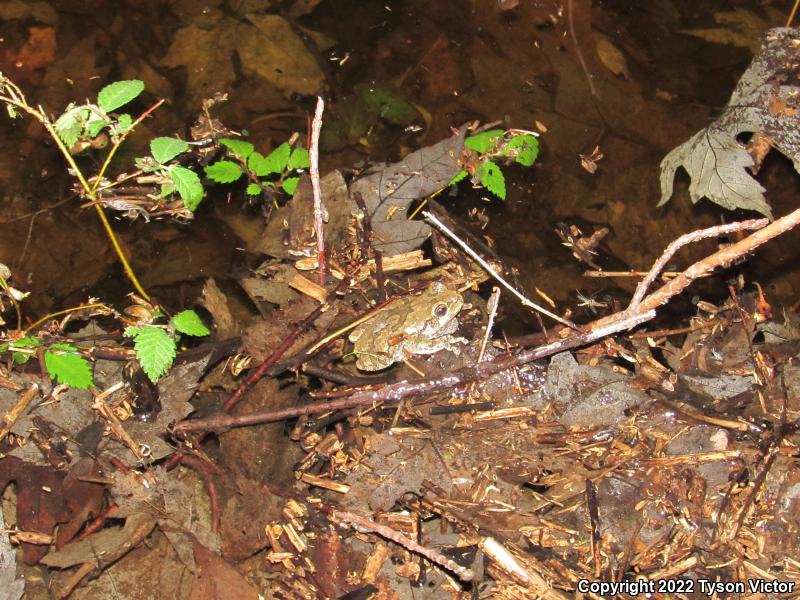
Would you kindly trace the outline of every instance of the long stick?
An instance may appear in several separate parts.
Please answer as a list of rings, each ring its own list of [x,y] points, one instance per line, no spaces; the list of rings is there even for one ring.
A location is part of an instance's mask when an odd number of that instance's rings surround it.
[[[312,127],[309,154],[310,173],[314,202],[314,220],[317,243],[318,262],[319,284],[324,287],[326,279],[326,268],[323,226],[323,212],[318,161],[319,147],[319,139],[322,122],[322,116],[324,109],[324,100],[318,96]]]

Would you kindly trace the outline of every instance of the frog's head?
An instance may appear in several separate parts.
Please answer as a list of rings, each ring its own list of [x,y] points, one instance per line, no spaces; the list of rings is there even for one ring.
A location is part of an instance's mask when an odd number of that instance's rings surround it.
[[[425,329],[427,334],[433,336],[447,329],[463,306],[463,298],[459,292],[450,289],[440,282],[433,282],[425,292],[429,299],[428,305],[430,312],[430,317],[426,320]]]

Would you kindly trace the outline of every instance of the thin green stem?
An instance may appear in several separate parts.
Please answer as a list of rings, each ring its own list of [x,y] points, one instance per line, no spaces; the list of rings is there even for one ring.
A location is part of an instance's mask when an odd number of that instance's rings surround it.
[[[125,132],[120,135],[118,139],[111,148],[104,161],[98,173],[97,177],[91,190],[93,194],[97,192],[103,179],[105,173],[113,157],[116,153],[118,149],[127,137],[133,130],[140,123],[162,104],[164,103],[164,99],[160,99],[137,118]],[[94,201],[95,197],[90,197],[90,200]]]
[[[101,204],[97,203],[97,194],[106,171],[113,157],[121,144],[133,129],[139,123],[163,103],[163,99],[157,102],[135,120],[128,129],[118,139],[109,152],[94,182],[90,184],[83,174],[69,150],[62,141],[50,120],[42,108],[35,109],[28,104],[20,89],[12,82],[3,76],[0,80],[10,95],[0,95],[1,101],[27,113],[39,121],[49,134],[71,168],[83,189],[88,200],[93,203],[106,233],[128,277],[138,294],[146,300],[151,299],[140,283],[127,258],[116,235],[110,225]]]
[[[82,305],[51,313],[43,317],[25,329],[23,333],[26,335],[39,325],[51,319],[67,314],[81,310],[100,308],[107,310],[113,313],[113,309],[102,303],[89,303],[91,304]]]

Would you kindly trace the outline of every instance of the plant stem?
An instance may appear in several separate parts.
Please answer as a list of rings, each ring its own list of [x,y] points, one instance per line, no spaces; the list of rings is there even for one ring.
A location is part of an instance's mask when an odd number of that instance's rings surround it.
[[[135,126],[143,120],[165,101],[161,99],[139,116],[114,144],[105,159],[100,170],[92,185],[85,177],[68,149],[63,143],[50,120],[42,108],[35,109],[29,105],[21,91],[13,82],[4,77],[0,80],[8,89],[11,96],[1,95],[0,101],[26,112],[42,124],[64,157],[84,191],[85,196],[94,205],[106,233],[128,277],[138,294],[144,299],[149,301],[150,297],[144,289],[128,261],[116,235],[110,225],[101,204],[97,202],[97,194],[103,180],[103,176],[118,148]]]
[[[91,303],[78,306],[51,313],[41,318],[25,329],[23,333],[27,336],[27,333],[34,329],[39,325],[50,319],[67,314],[81,310],[100,308],[107,310],[113,313],[115,311],[104,303]]]

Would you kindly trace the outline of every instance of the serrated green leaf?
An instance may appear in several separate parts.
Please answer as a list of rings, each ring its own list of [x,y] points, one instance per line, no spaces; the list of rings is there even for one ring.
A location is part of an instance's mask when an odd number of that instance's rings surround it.
[[[89,362],[78,353],[76,348],[68,344],[53,344],[44,352],[45,364],[49,376],[58,382],[77,389],[88,389],[92,384],[92,371]]]
[[[187,335],[198,337],[210,335],[210,330],[204,324],[195,311],[191,310],[185,310],[172,317],[171,322],[176,330]]]
[[[187,168],[179,166],[172,166],[166,172],[167,177],[172,181],[177,191],[181,197],[186,207],[192,212],[196,209],[203,197],[204,191],[199,176],[194,172]]]
[[[56,121],[54,126],[59,137],[68,149],[73,147],[80,138],[82,133],[85,122],[88,117],[88,110],[84,107],[77,107],[70,105],[67,109]]]
[[[225,138],[221,138],[218,143],[227,148],[233,154],[245,161],[254,151],[254,147],[252,143],[237,139]]]
[[[125,113],[119,115],[117,119],[117,126],[120,133],[124,133],[129,130],[132,125],[133,120],[130,114]]]
[[[495,145],[497,138],[503,137],[505,133],[504,130],[498,129],[494,129],[477,134],[466,138],[464,144],[468,148],[480,153],[484,153],[490,150]]]
[[[140,326],[135,326],[131,325],[126,327],[123,332],[126,337],[135,338],[141,331],[144,328]]]
[[[480,165],[476,171],[476,175],[480,183],[490,192],[502,200],[505,200],[506,196],[505,178],[499,166],[491,161],[486,161]]]
[[[282,183],[282,188],[288,195],[293,196],[297,188],[299,181],[300,177],[289,177],[284,179]]]
[[[180,154],[187,151],[189,148],[188,142],[171,137],[157,137],[150,141],[150,148],[152,156],[158,163],[165,164]]]
[[[454,176],[448,183],[446,187],[454,185],[461,181],[468,176],[468,171],[462,170]]]
[[[537,137],[529,134],[522,134],[512,137],[506,145],[504,155],[509,156],[514,158],[515,162],[524,166],[529,167],[533,165],[539,154],[539,142]]]
[[[176,355],[176,342],[163,328],[150,326],[138,327],[134,339],[134,348],[137,360],[151,381],[155,382],[169,369]]]
[[[290,170],[304,169],[309,167],[309,154],[307,149],[300,147],[293,149],[287,165],[287,170],[292,171]]]
[[[144,89],[144,83],[140,80],[125,80],[113,83],[101,89],[98,95],[98,104],[107,112],[111,112],[126,104],[138,96]]]
[[[249,183],[246,189],[245,193],[250,196],[256,196],[260,195],[262,190],[261,186],[255,183]]]
[[[40,346],[41,342],[38,337],[28,336],[14,341],[8,344],[8,348],[12,353],[13,360],[17,364],[25,364],[32,357],[32,353],[20,352],[17,350],[26,350],[36,348]]]
[[[273,150],[268,156],[264,157],[257,152],[253,152],[248,159],[248,167],[259,177],[263,177],[268,175],[282,172],[288,163],[291,151],[289,144],[284,142]]]
[[[226,160],[220,160],[205,167],[205,173],[208,178],[218,183],[224,184],[231,183],[239,179],[243,173],[242,168],[236,163]]]

